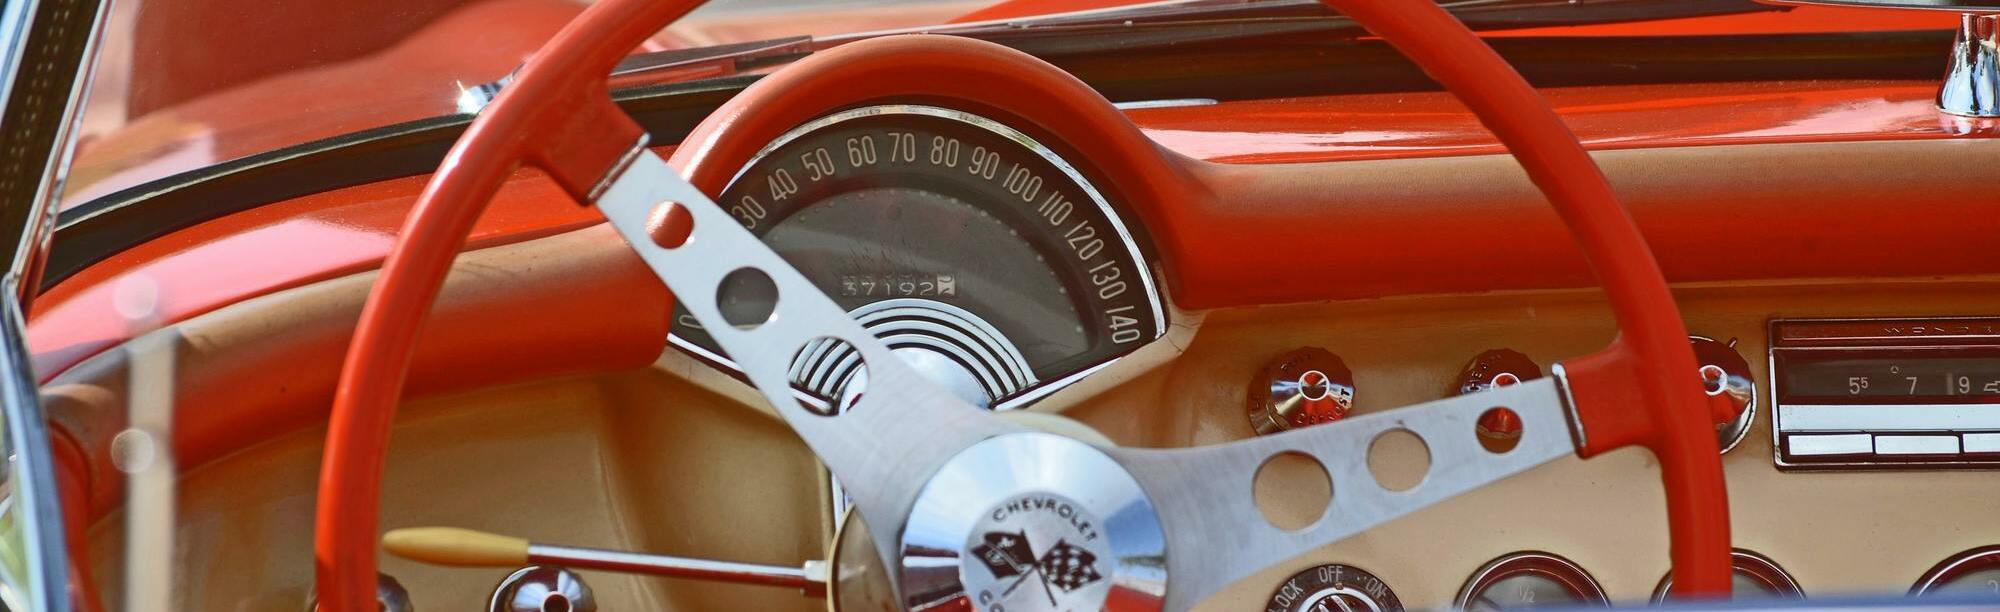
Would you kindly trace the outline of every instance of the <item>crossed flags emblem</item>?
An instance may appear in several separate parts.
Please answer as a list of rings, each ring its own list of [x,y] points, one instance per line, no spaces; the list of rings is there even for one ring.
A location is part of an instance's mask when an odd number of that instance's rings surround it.
[[[997,578],[1020,577],[1002,593],[1002,597],[1010,594],[1031,575],[1039,576],[1052,606],[1056,604],[1052,589],[1059,589],[1067,593],[1103,579],[1095,566],[1096,556],[1089,551],[1061,539],[1038,558],[1034,556],[1031,545],[1024,530],[1015,532],[988,532],[983,536],[984,542],[971,551]]]

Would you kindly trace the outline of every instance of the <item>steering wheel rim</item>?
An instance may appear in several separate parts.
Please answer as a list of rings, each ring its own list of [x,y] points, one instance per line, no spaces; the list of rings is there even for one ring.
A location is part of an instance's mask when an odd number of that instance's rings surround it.
[[[581,202],[593,202],[643,147],[645,132],[611,103],[605,83],[612,66],[647,37],[700,4],[697,0],[607,0],[594,4],[538,52],[459,140],[415,206],[369,297],[342,369],[321,472],[316,539],[319,603],[332,611],[373,609],[380,478],[391,422],[421,322],[475,219],[509,172],[523,162],[542,168]],[[1567,363],[1577,452],[1586,457],[1631,444],[1649,447],[1659,459],[1668,496],[1674,579],[1679,595],[1727,594],[1730,573],[1727,499],[1710,419],[1725,419],[1727,408],[1704,401],[1685,329],[1656,261],[1600,171],[1556,115],[1509,65],[1447,12],[1433,4],[1323,0],[1402,51],[1465,102],[1513,153],[1556,208],[1599,276],[1619,322],[1620,334],[1606,350]]]

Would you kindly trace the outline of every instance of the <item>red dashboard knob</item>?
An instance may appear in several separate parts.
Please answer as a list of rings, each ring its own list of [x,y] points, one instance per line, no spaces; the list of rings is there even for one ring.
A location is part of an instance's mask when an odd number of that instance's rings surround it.
[[[1351,372],[1339,357],[1322,348],[1308,347],[1285,353],[1265,366],[1251,383],[1248,401],[1249,418],[1253,428],[1259,435],[1335,421],[1346,416],[1352,408],[1355,390]]]

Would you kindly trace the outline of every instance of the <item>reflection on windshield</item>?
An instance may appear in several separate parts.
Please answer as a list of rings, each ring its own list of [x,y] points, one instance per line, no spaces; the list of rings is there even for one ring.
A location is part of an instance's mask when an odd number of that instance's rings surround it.
[[[454,113],[458,88],[490,82],[510,71],[585,7],[571,0],[278,0],[248,5],[220,0],[119,0],[107,22],[61,208],[67,209],[139,184],[224,161],[371,128]],[[800,35],[822,35],[943,23],[991,3],[985,1],[859,0],[715,0],[652,39],[638,53]]]

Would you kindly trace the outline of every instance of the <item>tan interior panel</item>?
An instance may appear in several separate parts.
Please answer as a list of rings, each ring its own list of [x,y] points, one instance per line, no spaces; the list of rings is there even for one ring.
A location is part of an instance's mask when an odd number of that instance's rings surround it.
[[[665,359],[662,368],[534,383],[412,402],[399,420],[384,499],[384,526],[455,525],[562,543],[788,565],[824,555],[824,491],[820,470],[798,439],[769,414],[686,382]],[[1505,347],[1522,351],[1544,365],[1602,347],[1615,331],[1608,310],[1591,290],[1497,295],[1406,298],[1209,312],[1180,356],[1078,403],[1067,412],[1125,445],[1170,446],[1217,443],[1250,435],[1244,396],[1250,378],[1269,357],[1300,346],[1320,346],[1338,353],[1356,372],[1358,412],[1374,411],[1441,397],[1465,362],[1482,349]],[[1283,578],[1312,564],[1340,562],[1375,572],[1414,608],[1447,607],[1470,573],[1494,557],[1519,550],[1545,550],[1581,563],[1617,601],[1643,601],[1667,569],[1663,496],[1650,453],[1630,448],[1590,460],[1564,459],[1261,572],[1208,603],[1206,610],[1258,608]],[[2000,481],[1988,471],[1779,472],[1772,466],[1767,390],[1760,389],[1758,419],[1744,443],[1726,456],[1736,545],[1766,554],[1792,573],[1809,594],[1900,592],[1936,561],[1965,548],[2000,541],[1992,510],[2000,500]],[[310,583],[312,502],[322,430],[283,437],[203,467],[183,479],[181,545],[187,564],[184,609],[261,609],[303,602]],[[1905,316],[2000,313],[2000,279],[1695,286],[1678,290],[1691,332],[1735,339],[1765,385],[1765,328],[1772,317]],[[821,603],[785,589],[725,586],[589,572],[605,609],[817,609]],[[419,606],[469,610],[481,604],[502,570],[436,568],[385,558],[384,568],[410,585]],[[115,585],[116,516],[97,525],[95,549],[101,584]],[[1281,497],[1313,487],[1261,487],[1279,507],[1310,503]]]
[[[788,429],[755,411],[652,371],[512,386],[410,403],[399,416],[384,483],[382,528],[440,525],[474,528],[546,542],[787,565],[822,557],[822,491],[819,466]],[[324,429],[291,434],[224,458],[185,475],[180,488],[178,554],[184,560],[176,610],[303,610],[312,582],[314,496]],[[818,610],[824,603],[791,590],[583,572],[605,610],[698,609]],[[420,610],[483,610],[495,584],[511,570],[425,566],[384,555],[382,569],[404,583]],[[92,549],[99,584],[110,590],[121,584],[116,556],[122,519],[115,514],[96,525]]]

